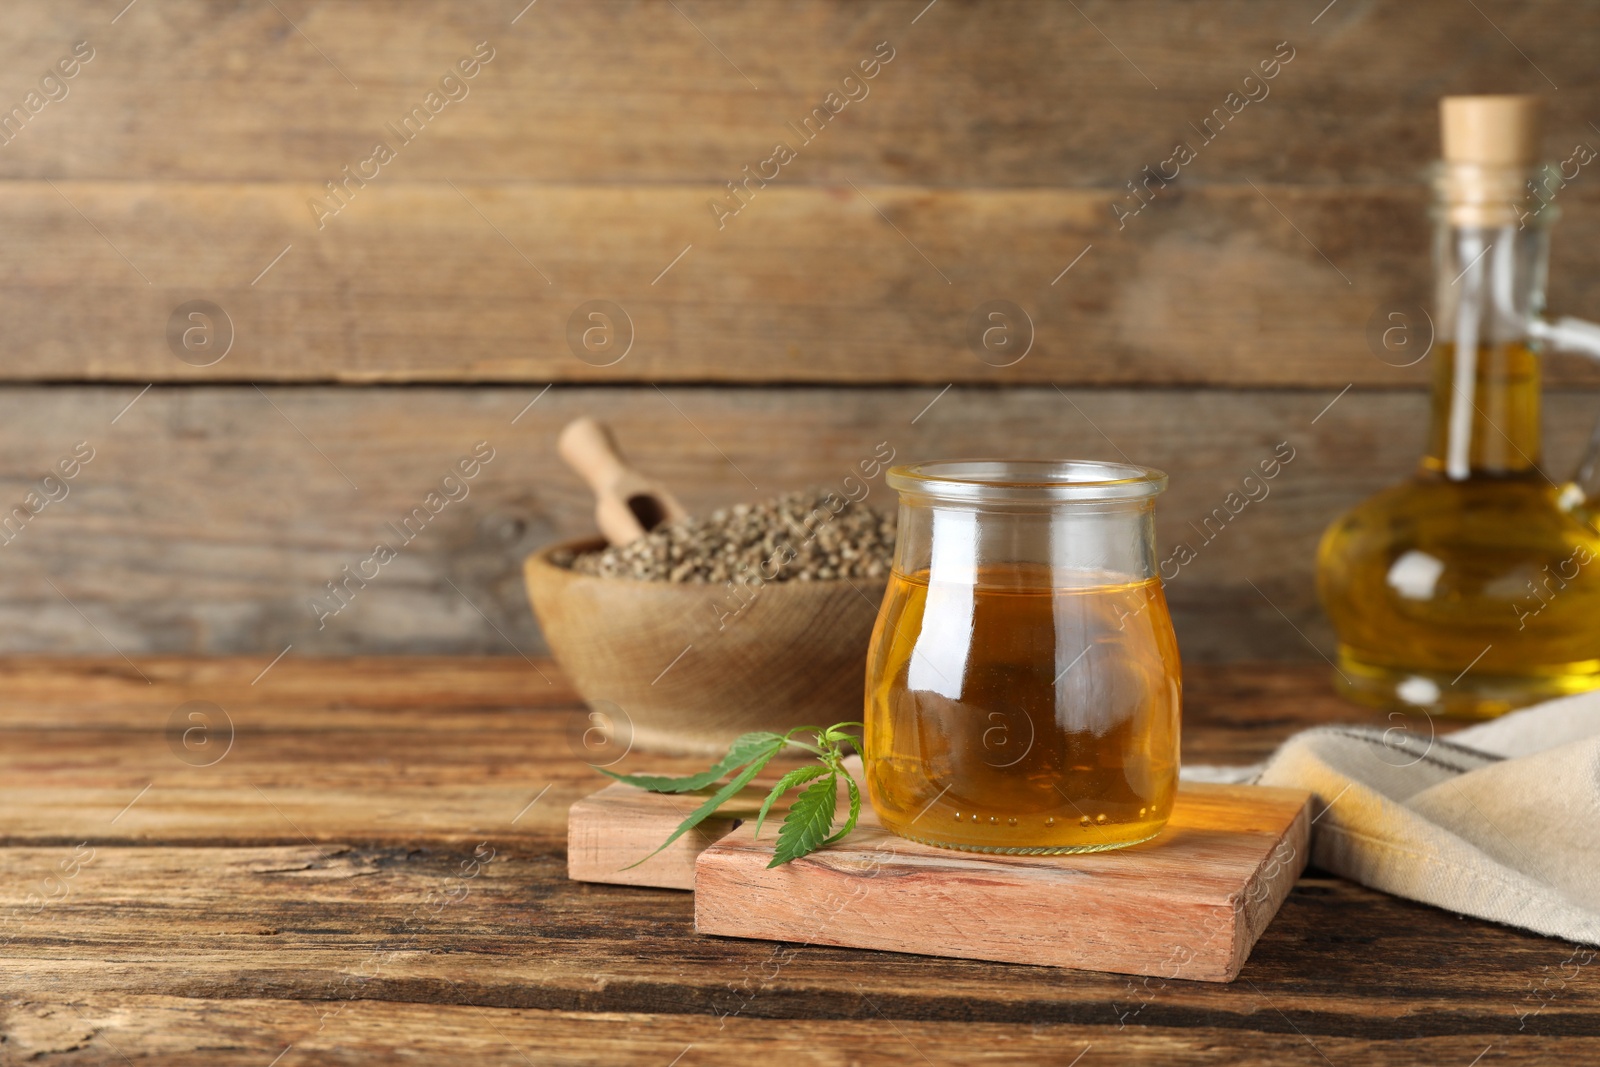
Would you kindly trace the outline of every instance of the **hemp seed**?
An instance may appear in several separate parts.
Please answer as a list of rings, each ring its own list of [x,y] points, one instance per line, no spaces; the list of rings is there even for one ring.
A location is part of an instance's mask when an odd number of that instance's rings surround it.
[[[831,492],[816,489],[788,493],[757,504],[740,504],[659,527],[630,544],[591,552],[554,554],[551,561],[587,575],[680,583],[704,583],[875,578],[887,576],[893,557],[895,518]]]

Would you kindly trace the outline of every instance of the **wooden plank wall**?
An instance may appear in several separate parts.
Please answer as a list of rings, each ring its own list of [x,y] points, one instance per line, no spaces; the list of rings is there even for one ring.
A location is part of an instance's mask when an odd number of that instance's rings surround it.
[[[543,646],[520,589],[519,556],[589,526],[583,493],[553,457],[554,431],[584,411],[613,420],[640,461],[698,508],[838,478],[885,440],[905,459],[976,453],[1125,456],[1172,472],[1159,529],[1169,548],[1283,441],[1296,450],[1268,499],[1252,505],[1170,587],[1186,657],[1312,659],[1332,647],[1310,585],[1317,533],[1342,508],[1408,471],[1420,446],[1427,364],[1378,357],[1367,338],[1369,320],[1426,295],[1428,231],[1419,171],[1436,153],[1434,99],[1452,91],[1540,91],[1552,102],[1547,156],[1600,144],[1594,59],[1600,8],[1565,3],[1177,2],[1050,4],[1019,0],[791,0],[779,2],[512,0],[18,0],[1,27],[0,140],[0,499],[9,509],[81,441],[95,457],[0,553],[0,651],[296,653],[538,651]],[[482,476],[339,617],[320,629],[306,603],[481,440],[496,450]],[[1559,311],[1600,316],[1600,188],[1587,168],[1561,193],[1550,302]],[[1565,472],[1600,401],[1590,368],[1551,360],[1550,471]],[[971,341],[974,312],[994,300],[1014,304],[1015,347],[995,353]],[[1129,192],[1181,142],[1194,152],[1176,180]],[[584,348],[585,315],[603,300],[612,320],[611,348]]]

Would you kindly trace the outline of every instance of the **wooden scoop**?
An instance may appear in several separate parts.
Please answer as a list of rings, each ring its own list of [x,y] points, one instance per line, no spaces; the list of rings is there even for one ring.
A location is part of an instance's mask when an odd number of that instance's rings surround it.
[[[590,486],[596,497],[596,520],[599,530],[611,545],[622,545],[632,542],[660,525],[686,517],[687,512],[663,486],[629,466],[622,456],[608,427],[593,418],[584,417],[569,423],[558,436],[558,453]]]

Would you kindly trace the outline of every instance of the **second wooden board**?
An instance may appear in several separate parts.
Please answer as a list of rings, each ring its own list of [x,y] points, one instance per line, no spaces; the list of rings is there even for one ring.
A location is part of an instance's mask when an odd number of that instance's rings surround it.
[[[1184,784],[1164,833],[1149,842],[1117,851],[1061,856],[981,855],[935,848],[894,836],[879,826],[868,806],[856,831],[839,844],[770,870],[774,834],[756,840],[747,822],[699,854],[694,881],[696,927],[701,933],[1210,981],[1232,981],[1307,862],[1310,795],[1300,789]]]

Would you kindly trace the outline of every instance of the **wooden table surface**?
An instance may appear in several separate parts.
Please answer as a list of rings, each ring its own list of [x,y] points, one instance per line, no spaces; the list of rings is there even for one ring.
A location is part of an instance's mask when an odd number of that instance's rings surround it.
[[[567,882],[563,857],[566,807],[601,782],[572,751],[586,721],[552,663],[506,659],[314,660],[287,658],[258,679],[264,659],[0,660],[0,984],[0,1062],[249,1065],[380,1063],[731,1065],[758,1055],[818,1064],[1408,1064],[1591,1063],[1600,1057],[1600,972],[1577,947],[1384,896],[1314,871],[1302,879],[1232,986],[702,937],[694,934],[688,894]],[[1254,761],[1294,729],[1320,721],[1382,721],[1331,696],[1322,670],[1246,665],[1188,671],[1185,760]],[[687,771],[689,761],[632,756],[621,767]]]

